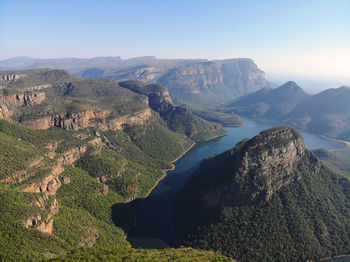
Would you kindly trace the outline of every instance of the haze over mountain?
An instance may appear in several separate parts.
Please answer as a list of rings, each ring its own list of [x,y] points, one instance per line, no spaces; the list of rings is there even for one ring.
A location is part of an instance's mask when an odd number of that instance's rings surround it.
[[[306,129],[313,133],[326,135],[335,138],[350,140],[350,87],[342,87],[335,89],[328,89],[318,94],[313,95],[309,95],[300,87],[293,82],[288,82],[283,85],[275,89],[268,89],[266,88],[239,98],[230,103],[225,104],[218,107],[226,113],[233,112],[239,115],[243,115],[255,118],[263,117],[280,121],[290,124],[299,128]]]
[[[87,59],[68,58],[56,59],[34,59],[26,57],[22,57],[0,61],[0,68],[11,69],[48,68],[64,69],[81,76],[92,78],[106,78],[119,81],[132,80],[142,80],[150,83],[159,82],[165,85],[169,89],[172,99],[176,102],[183,102],[197,104],[213,104],[232,99],[270,85],[265,79],[265,73],[257,68],[256,64],[250,59],[236,58],[238,59],[218,60],[211,61],[205,60],[181,59],[158,59],[152,56],[147,57],[141,57],[123,60],[119,57],[99,57]]]
[[[277,119],[281,118],[292,110],[299,103],[308,97],[308,94],[304,92],[304,90],[295,83],[291,81],[275,89],[267,88],[261,89],[258,91],[239,98],[232,103],[230,103],[224,106],[225,110],[231,110],[239,114],[248,115],[252,117],[263,117]]]
[[[256,64],[250,59],[231,59],[227,60],[219,60],[204,62],[181,66],[169,71],[158,80],[165,85],[170,87],[169,90],[174,100],[181,101],[185,101],[196,104],[216,104],[225,101],[229,98],[235,98],[257,90],[263,87],[268,87],[269,83],[265,80],[265,76],[264,72],[257,68]]]
[[[348,204],[350,197],[349,191],[350,185],[349,181],[328,168],[311,152],[307,149],[301,135],[293,128],[285,126],[268,129],[250,139],[243,140],[232,149],[218,155],[209,158],[202,163],[199,170],[194,173],[176,197],[174,214],[175,230],[179,244],[220,251],[241,261],[302,261],[315,260],[341,254],[347,254],[350,250],[350,229],[349,225],[350,211]]]

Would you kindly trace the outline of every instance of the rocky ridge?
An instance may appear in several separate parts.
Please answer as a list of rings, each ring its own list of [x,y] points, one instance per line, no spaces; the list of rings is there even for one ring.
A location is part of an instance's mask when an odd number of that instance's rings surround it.
[[[298,174],[294,170],[299,161],[306,157],[314,162],[315,173],[321,167],[321,163],[312,153],[308,151],[301,135],[295,129],[286,126],[269,129],[262,132],[254,138],[244,141],[237,145],[236,148],[225,153],[226,161],[232,161],[228,164],[232,170],[231,176],[222,178],[222,182],[211,188],[203,192],[202,199],[203,205],[207,207],[228,206],[244,205],[249,204],[265,204],[271,199],[272,195],[283,187],[300,178]]]
[[[1,76],[1,80],[5,82],[8,82],[17,81],[22,78],[26,77],[26,74],[5,74]]]
[[[48,213],[45,219],[40,213],[34,216],[27,218],[24,222],[25,227],[29,228],[33,227],[42,232],[52,235],[54,230],[54,215],[59,214],[59,206],[55,196],[57,191],[62,185],[59,176],[64,170],[63,165],[70,165],[79,159],[81,155],[88,151],[86,146],[79,147],[73,148],[63,153],[57,160],[57,165],[53,166],[50,173],[38,181],[22,187],[22,192],[33,193],[39,194],[39,196],[30,203],[31,206],[38,207],[44,211],[48,212]],[[25,178],[21,179],[3,181],[1,183],[22,182],[29,178],[27,175]],[[108,187],[102,192],[103,196],[108,194]],[[57,146],[48,145],[50,146],[46,146],[54,151]],[[62,180],[64,184],[68,184],[70,182],[67,178]],[[40,166],[40,163],[35,164]]]
[[[114,118],[107,121],[106,118],[110,115],[110,111],[108,110],[89,109],[82,112],[70,114],[62,115],[57,115],[43,118],[32,121],[25,122],[24,125],[37,129],[48,129],[51,127],[56,127],[61,128],[67,130],[77,130],[87,128],[88,126],[92,126],[100,129],[104,131],[109,130],[122,130],[127,127],[137,125],[141,125],[149,119],[152,115],[150,109],[146,109],[142,111],[136,112],[132,114]],[[96,119],[100,121],[93,123],[89,120]]]
[[[265,73],[259,69],[253,61],[249,59],[229,59],[227,60],[219,60],[195,63],[186,65],[170,70],[159,79],[159,82],[168,87],[172,98],[176,101],[184,101],[196,104],[214,104],[229,100],[257,90],[269,85],[265,78]]]
[[[222,125],[220,124],[204,120],[195,115],[187,108],[179,106],[174,105],[167,88],[161,84],[147,84],[141,81],[126,81],[118,83],[119,85],[132,91],[141,94],[148,96],[148,101],[149,107],[158,113],[164,119],[168,122],[169,128],[175,131],[179,131],[184,132],[188,137],[196,139],[196,136],[201,133],[209,133],[218,134],[223,131]],[[201,125],[201,128],[196,127]]]

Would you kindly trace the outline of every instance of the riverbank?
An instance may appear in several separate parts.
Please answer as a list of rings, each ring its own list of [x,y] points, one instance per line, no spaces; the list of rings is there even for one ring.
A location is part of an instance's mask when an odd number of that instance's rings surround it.
[[[190,147],[185,150],[182,154],[172,161],[173,164],[177,161],[182,157],[197,144],[196,143],[195,141]],[[174,167],[170,168],[172,169],[167,169],[167,171],[170,171],[174,169]]]
[[[320,135],[322,138],[332,141],[341,143],[346,145],[347,149],[350,149],[350,143],[349,141],[341,140],[334,138],[329,137],[324,135]]]
[[[204,142],[212,140],[216,138],[222,137],[227,135],[230,133],[226,130],[224,131],[227,131],[223,133],[215,136],[214,137],[210,137],[210,138],[197,141],[198,142]]]
[[[166,177],[166,173],[175,169],[175,167],[174,163],[180,159],[182,157],[190,150],[196,145],[195,141],[191,146],[184,151],[181,155],[174,160],[172,162],[172,166],[171,168],[162,170],[163,174],[156,182],[154,186],[153,186],[145,196],[144,198],[147,198],[151,193],[158,185],[160,181],[164,179]]]
[[[338,256],[325,258],[318,261],[321,262],[327,262],[327,261],[329,262],[343,258],[348,258],[350,261],[350,255],[340,255]]]
[[[166,169],[161,172],[165,173],[157,180],[155,184],[149,191],[145,196],[144,198],[147,198],[151,193],[158,185],[160,181],[164,179],[166,177],[166,173],[175,169],[175,167],[174,163],[178,161],[180,159],[194,147],[197,143],[196,142],[192,142],[194,143],[182,153],[182,154],[172,161],[172,167],[168,169]],[[210,140],[224,136],[225,136],[230,133],[227,130],[226,132],[221,134],[207,139],[198,141],[199,142],[203,142],[210,141]]]

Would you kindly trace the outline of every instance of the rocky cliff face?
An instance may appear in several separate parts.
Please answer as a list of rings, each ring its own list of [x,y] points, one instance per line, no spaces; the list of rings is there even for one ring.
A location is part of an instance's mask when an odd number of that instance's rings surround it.
[[[264,87],[268,86],[268,82],[266,81],[264,72],[257,68],[253,61],[249,59],[232,59],[230,60],[221,60],[191,64],[182,66],[175,69],[171,70],[158,80],[159,82],[167,86],[173,99],[192,103],[203,104],[213,104],[229,100],[257,90]]]
[[[136,125],[142,125],[148,120],[151,118],[152,114],[151,110],[149,108],[145,108],[147,109],[135,113],[130,115],[128,115],[110,120],[107,124],[107,129],[112,130],[122,130],[128,127]]]
[[[13,109],[20,106],[34,106],[42,103],[45,99],[46,98],[45,93],[41,92],[29,91],[25,92],[21,92],[11,95],[0,95],[0,119],[3,119],[10,120],[13,115],[14,111]]]
[[[38,129],[47,129],[51,127],[58,127],[64,129],[72,130],[76,130],[88,127],[90,119],[104,119],[111,113],[106,110],[101,110],[89,109],[82,112],[72,114],[51,116],[33,121],[27,122],[26,121],[25,125]]]
[[[2,81],[7,83],[9,82],[16,81],[22,78],[26,77],[26,74],[4,74],[0,76]]]
[[[0,96],[0,102],[1,102],[8,105],[18,106],[22,106],[37,105],[43,102],[46,98],[45,93],[41,92],[27,92],[25,93],[18,93],[13,95],[5,96]]]
[[[146,84],[146,82],[140,81],[125,81],[119,83],[119,85],[132,91],[144,95],[146,95],[148,99],[148,103],[150,107],[157,112],[162,116],[166,115],[170,111],[175,109],[175,106],[174,106],[168,90],[166,87],[160,84]]]
[[[148,96],[148,106],[158,113],[163,119],[167,121],[168,127],[174,131],[181,132],[195,140],[205,140],[214,136],[225,133],[221,124],[210,122],[203,119],[195,115],[187,108],[174,105],[167,88],[161,84],[147,84],[141,81],[126,81],[124,82],[120,82],[119,85],[132,91],[138,93]]]
[[[13,114],[13,112],[9,111],[7,107],[8,106],[4,106],[6,105],[0,103],[0,119],[4,119],[9,120]]]
[[[47,129],[51,127],[58,127],[67,130],[77,130],[86,128],[89,126],[93,126],[98,128],[102,130],[122,130],[128,126],[141,125],[148,120],[152,116],[151,111],[148,107],[146,109],[132,114],[119,117],[107,121],[106,117],[110,115],[110,110],[105,110],[89,109],[82,112],[64,115],[57,115],[43,118],[32,121],[26,122],[25,121],[24,125],[29,126],[36,129]],[[94,119],[98,119],[99,121],[92,123],[91,120]]]
[[[32,206],[37,207],[49,213],[45,219],[39,214],[27,218],[24,222],[25,227],[29,228],[33,227],[42,232],[51,235],[53,234],[54,226],[54,215],[59,214],[59,206],[55,197],[57,191],[62,185],[59,176],[64,170],[63,165],[71,165],[81,157],[87,150],[87,145],[73,148],[63,153],[57,160],[57,165],[53,166],[50,173],[37,181],[21,187],[23,192],[34,193],[41,194],[29,204]],[[20,181],[16,178],[11,177],[11,179],[6,181],[0,181],[2,183],[22,182],[30,177],[27,176],[22,178]],[[30,165],[34,166],[39,166],[43,159],[38,159],[38,160]],[[55,145],[48,145],[46,148],[54,150],[57,149],[57,144]],[[71,180],[62,178],[64,184],[69,184]],[[108,187],[100,194],[107,195],[108,193]]]
[[[283,187],[300,178],[298,174],[295,170],[296,164],[306,156],[313,161],[315,165],[315,170],[319,169],[321,164],[313,154],[308,151],[302,137],[295,129],[285,126],[270,129],[262,132],[252,139],[242,142],[233,150],[225,153],[226,161],[231,161],[232,167],[232,173],[223,178],[224,183],[221,183],[205,191],[202,196],[203,205],[207,207],[228,206],[232,206],[250,204],[264,204],[268,202],[274,193]]]

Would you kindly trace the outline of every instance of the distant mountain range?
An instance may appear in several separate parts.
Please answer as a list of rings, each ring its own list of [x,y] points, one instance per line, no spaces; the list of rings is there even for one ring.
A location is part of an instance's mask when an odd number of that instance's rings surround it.
[[[185,102],[195,104],[203,104],[207,105],[231,100],[264,87],[269,87],[273,86],[265,79],[265,73],[259,69],[251,59],[241,58],[234,59],[209,61],[204,59],[159,59],[153,56],[147,56],[128,59],[122,59],[118,57],[72,58],[46,59],[36,59],[28,57],[19,57],[0,61],[0,70],[28,69],[49,68],[67,70],[72,73],[83,77],[94,78],[106,78],[119,81],[134,80],[141,80],[151,83],[158,82],[164,84],[168,89],[173,100],[177,103]]]
[[[316,95],[308,95],[303,89],[293,82],[288,82],[283,85],[275,89],[264,88],[255,92],[239,98],[231,102],[221,105],[217,107],[227,113],[233,112],[237,114],[255,118],[269,118],[284,122],[300,128],[305,129],[317,134],[322,134],[330,137],[348,140],[350,139],[350,87],[342,87],[335,89],[328,89]]]
[[[176,104],[187,106],[200,116],[213,121],[218,121],[223,124],[237,126],[243,123],[238,116],[228,114],[235,113],[239,115],[257,118],[267,118],[277,120],[315,133],[346,140],[350,140],[350,91],[348,87],[327,90],[315,95],[309,95],[295,83],[290,81],[277,88],[266,80],[264,74],[251,59],[243,58],[210,61],[202,59],[159,59],[153,56],[137,57],[138,58],[122,59],[118,57],[72,58],[48,59],[36,59],[28,57],[20,57],[0,61],[0,68],[12,69],[25,68],[40,68],[45,67],[65,69],[79,76],[90,78],[107,78],[117,81],[142,80],[149,84],[160,83],[167,87],[172,101]],[[214,110],[226,113],[226,115],[222,115],[209,110],[218,104]]]

